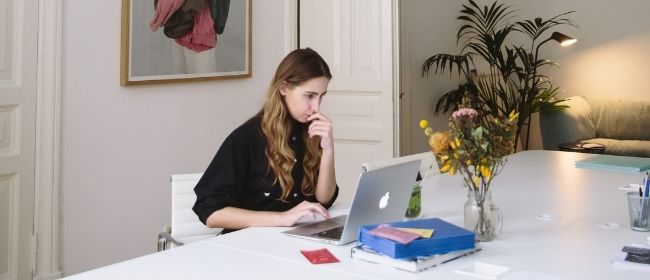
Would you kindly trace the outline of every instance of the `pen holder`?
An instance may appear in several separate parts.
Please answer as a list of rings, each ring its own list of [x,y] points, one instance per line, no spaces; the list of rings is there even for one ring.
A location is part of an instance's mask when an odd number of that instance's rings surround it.
[[[630,192],[627,194],[628,200],[628,205],[630,220],[631,229],[637,231],[650,231],[649,215],[650,213],[650,197],[642,197],[636,192]]]

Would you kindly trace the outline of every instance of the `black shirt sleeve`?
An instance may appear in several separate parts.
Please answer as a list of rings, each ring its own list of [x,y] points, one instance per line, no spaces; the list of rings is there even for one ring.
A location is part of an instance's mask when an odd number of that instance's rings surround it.
[[[250,170],[249,154],[250,138],[246,136],[242,129],[238,129],[228,136],[220,148],[202,177],[197,184],[194,190],[197,196],[197,199],[193,209],[201,221],[205,224],[209,216],[216,211],[229,206],[238,206],[238,198],[242,196],[244,180],[242,179],[246,177],[246,170]]]

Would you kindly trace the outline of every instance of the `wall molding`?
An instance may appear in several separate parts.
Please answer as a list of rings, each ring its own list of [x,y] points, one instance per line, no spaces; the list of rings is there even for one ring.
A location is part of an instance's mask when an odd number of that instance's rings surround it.
[[[39,280],[60,278],[62,273],[60,258],[61,239],[60,232],[60,187],[59,182],[60,124],[61,64],[62,14],[62,0],[39,0],[39,10],[37,80],[37,90],[35,174],[35,202],[34,233],[37,237],[37,244],[33,278]]]
[[[297,24],[298,8],[298,0],[284,0],[285,15],[284,19],[285,47],[285,54],[287,54],[293,50],[297,48],[298,44],[297,37],[298,36],[297,32],[298,22]]]

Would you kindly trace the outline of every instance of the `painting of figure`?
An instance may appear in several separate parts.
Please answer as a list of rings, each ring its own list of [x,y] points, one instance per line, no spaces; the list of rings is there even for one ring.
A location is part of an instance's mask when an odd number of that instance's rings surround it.
[[[128,85],[192,81],[214,79],[246,78],[251,76],[251,0],[123,0],[122,14],[122,50],[121,85]]]

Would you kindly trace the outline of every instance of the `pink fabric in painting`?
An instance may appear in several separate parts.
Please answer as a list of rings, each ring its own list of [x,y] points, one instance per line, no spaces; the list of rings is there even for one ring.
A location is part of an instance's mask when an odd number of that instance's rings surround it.
[[[216,33],[214,29],[214,23],[211,17],[210,11],[210,7],[206,0],[205,2],[203,11],[197,14],[194,19],[194,26],[192,31],[181,37],[174,39],[180,45],[195,51],[200,52],[216,47]]]

